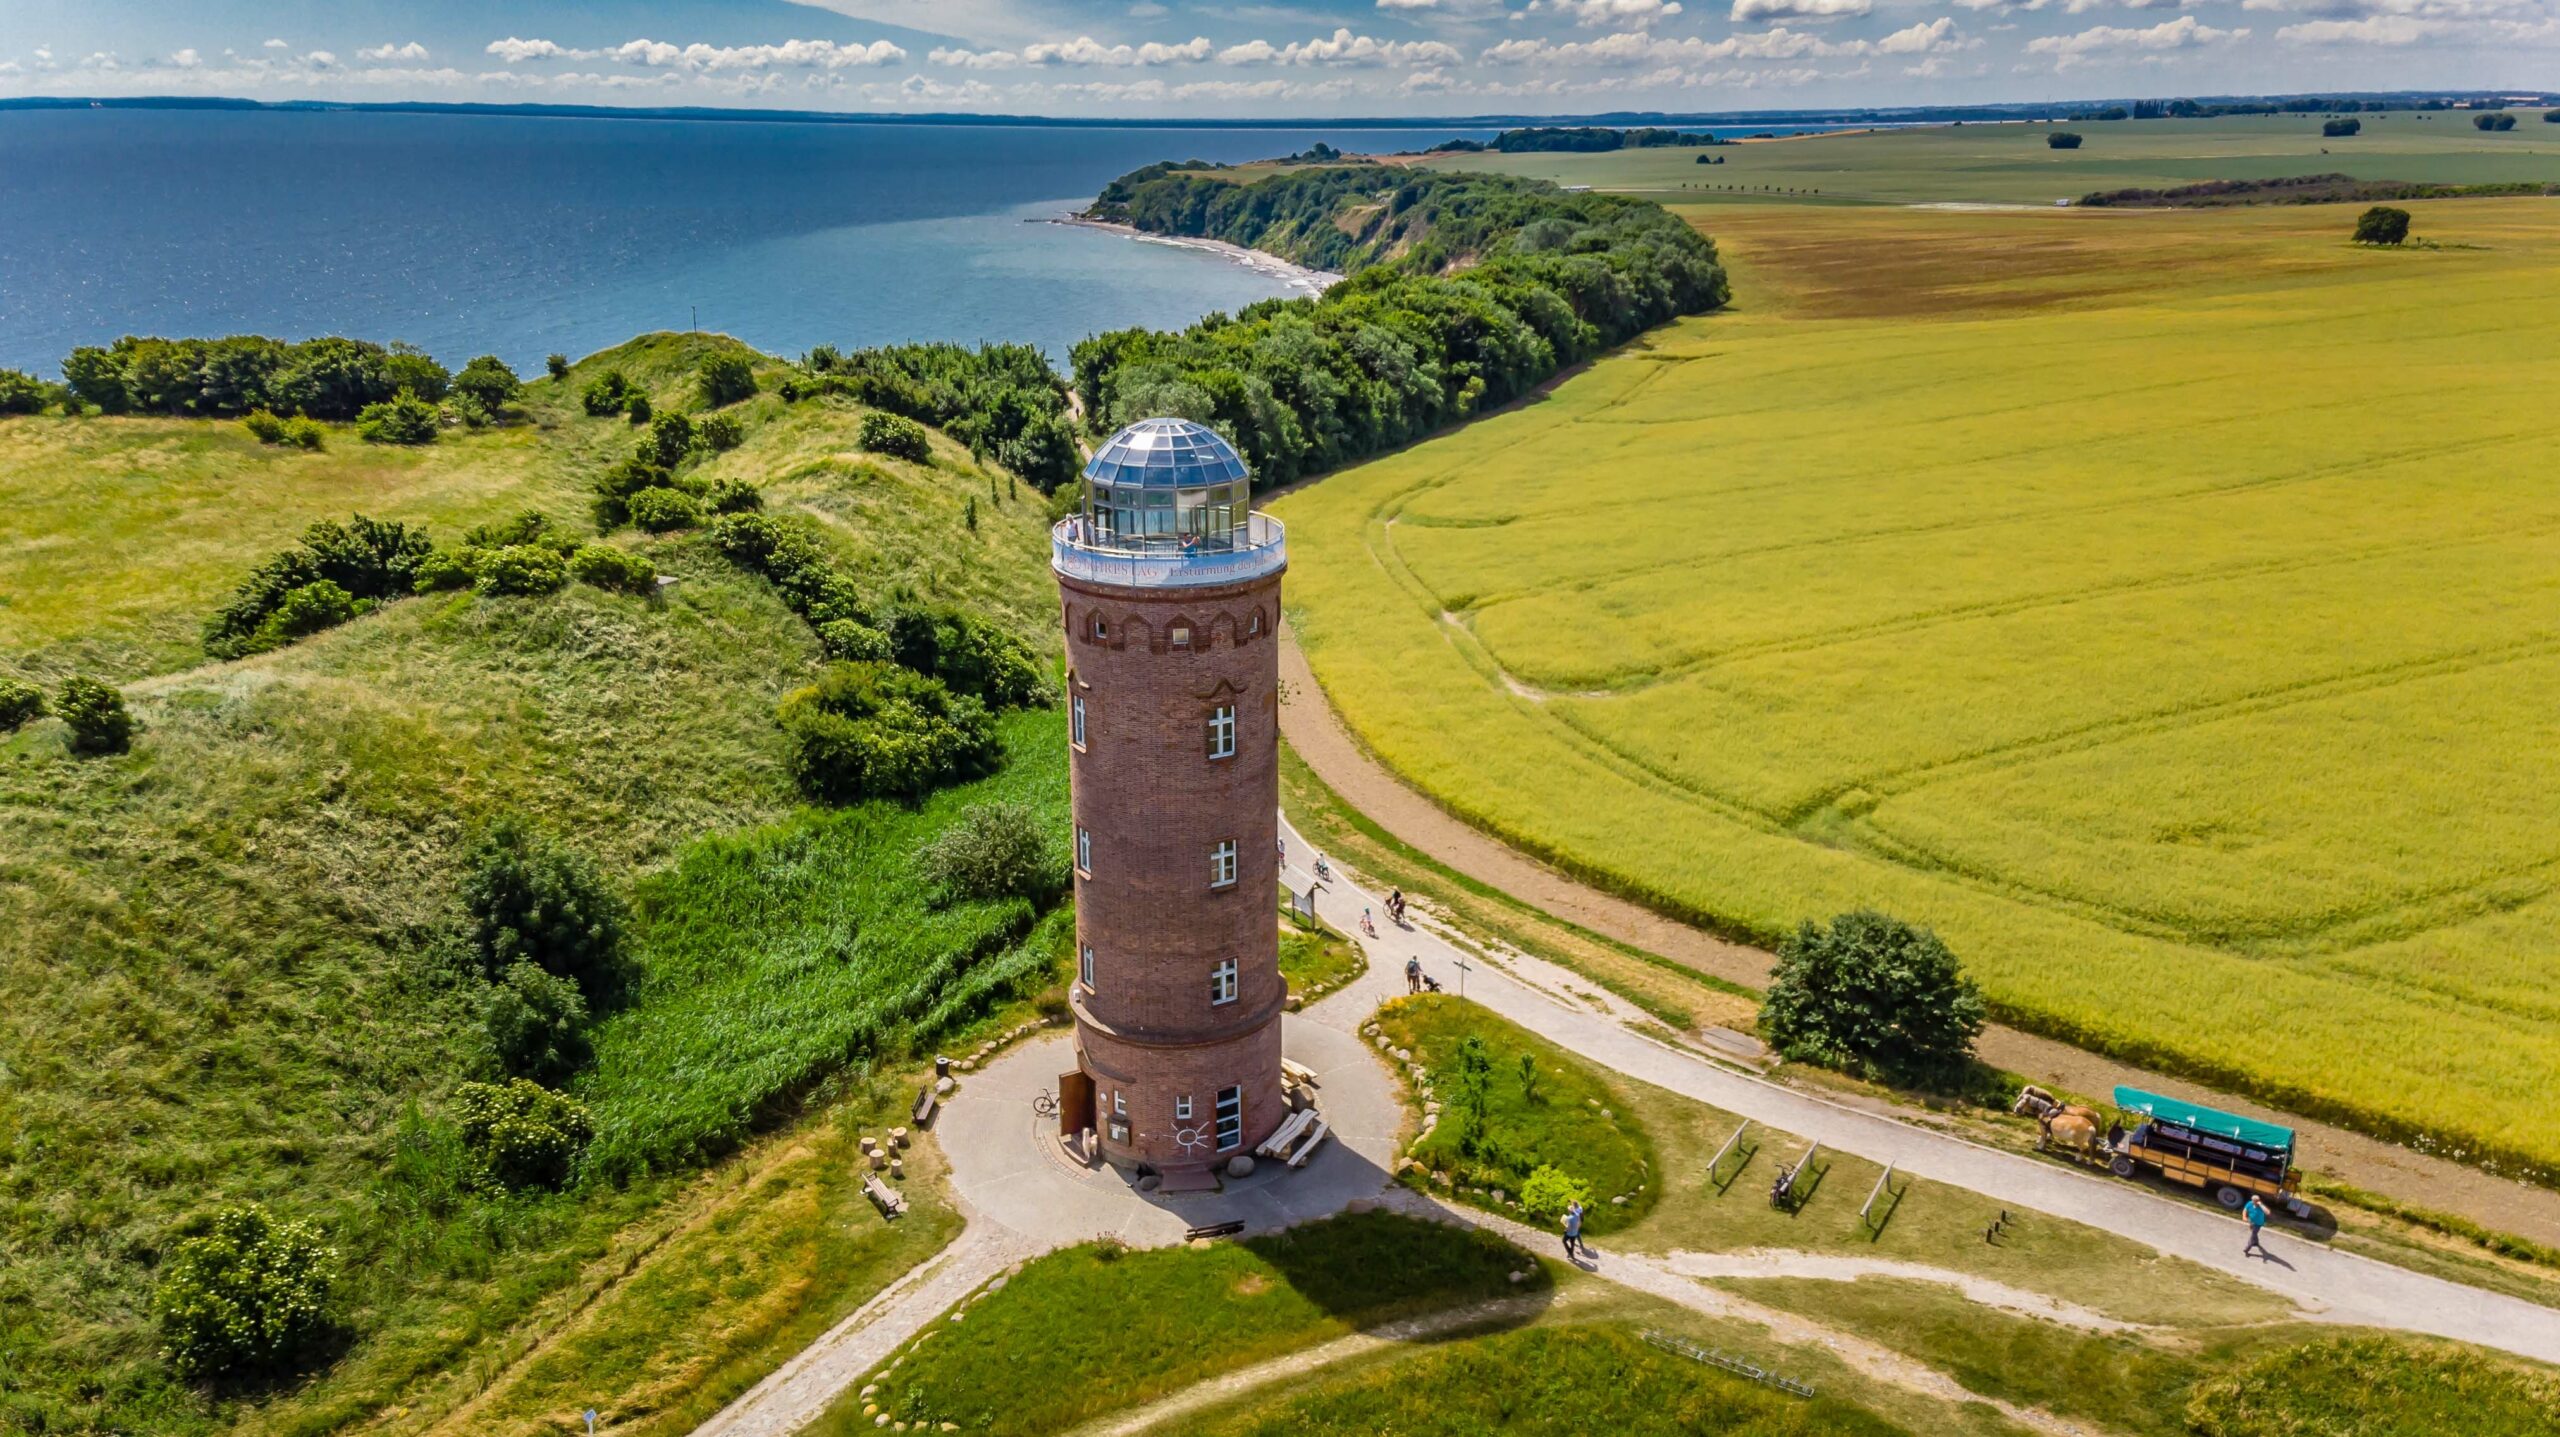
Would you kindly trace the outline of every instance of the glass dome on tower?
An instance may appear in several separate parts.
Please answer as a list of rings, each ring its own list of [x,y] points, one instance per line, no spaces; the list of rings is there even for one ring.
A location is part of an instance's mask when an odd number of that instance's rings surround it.
[[[1275,571],[1285,563],[1280,524],[1251,512],[1250,473],[1231,444],[1211,428],[1183,418],[1149,418],[1126,426],[1098,448],[1084,470],[1085,492],[1081,514],[1060,523],[1053,536],[1053,565],[1063,574],[1108,582],[1165,585],[1220,583]]]
[[[1249,474],[1235,448],[1213,430],[1184,418],[1143,419],[1125,427],[1098,449],[1083,471],[1086,487],[1085,513],[1098,540],[1132,546],[1226,544],[1245,527],[1249,508]]]

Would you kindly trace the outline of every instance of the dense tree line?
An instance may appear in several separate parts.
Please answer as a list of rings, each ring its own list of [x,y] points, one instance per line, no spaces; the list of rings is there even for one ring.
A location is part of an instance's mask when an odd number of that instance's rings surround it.
[[[784,383],[785,399],[813,393],[838,393],[872,408],[939,428],[969,447],[975,457],[1000,464],[1045,494],[1074,478],[1080,463],[1062,381],[1036,347],[1022,344],[986,344],[973,348],[949,342],[890,345],[840,354],[832,345],[816,348],[804,359],[804,373]]]
[[[1097,430],[1147,415],[1176,415],[1215,425],[1236,441],[1261,482],[1278,483],[1378,452],[1515,397],[1567,366],[1672,318],[1719,308],[1730,294],[1712,242],[1657,205],[1623,196],[1566,192],[1550,184],[1494,175],[1340,169],[1304,170],[1241,185],[1171,164],[1151,166],[1107,186],[1091,213],[1148,231],[1216,238],[1351,275],[1319,298],[1266,301],[1172,334],[1135,328],[1090,337],[1073,350],[1075,380]]]
[[[107,413],[135,413],[182,417],[239,417],[260,410],[335,420],[353,419],[370,406],[392,402],[405,392],[427,402],[443,401],[453,381],[449,372],[425,353],[404,344],[385,345],[333,336],[295,343],[245,334],[208,340],[127,336],[104,348],[86,346],[73,350],[61,367],[67,386],[81,400]]]
[[[1725,144],[1710,133],[1661,128],[1557,127],[1535,127],[1503,131],[1491,142],[1454,140],[1437,147],[1444,152],[1483,152],[1514,153],[1555,152],[1595,153],[1629,149],[1665,147],[1686,148]]]

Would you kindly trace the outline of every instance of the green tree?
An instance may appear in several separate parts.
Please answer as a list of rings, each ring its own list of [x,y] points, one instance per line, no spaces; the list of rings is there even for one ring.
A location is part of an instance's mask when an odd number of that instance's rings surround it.
[[[831,664],[817,683],[785,695],[776,715],[791,743],[790,768],[806,794],[825,803],[850,803],[877,796],[915,801],[942,784],[990,773],[1001,762],[1001,749],[989,711],[976,698],[951,692],[941,681],[896,665],[872,662]]]
[[[915,462],[930,462],[930,444],[925,427],[900,415],[875,410],[863,416],[857,435],[859,446],[865,450]]]
[[[935,837],[918,855],[916,874],[933,894],[936,905],[1022,897],[1043,908],[1064,890],[1068,874],[1067,858],[1036,811],[1024,804],[1001,802],[973,805],[958,820]]]
[[[481,355],[468,362],[453,378],[451,387],[456,396],[471,398],[493,416],[515,401],[521,390],[521,379],[496,355]]]
[[[636,526],[654,534],[693,527],[701,522],[701,506],[691,495],[673,487],[650,487],[631,495],[627,504],[630,520]]]
[[[1533,1170],[1522,1184],[1519,1196],[1523,1208],[1536,1218],[1551,1220],[1561,1217],[1567,1207],[1578,1201],[1589,1206],[1591,1196],[1588,1184],[1551,1165],[1540,1165]]]
[[[745,356],[734,353],[722,353],[707,357],[701,363],[698,378],[706,402],[715,409],[737,402],[756,394],[758,386],[750,362]]]
[[[2081,147],[2084,138],[2076,133],[2068,131],[2053,131],[2046,134],[2045,141],[2049,148],[2057,150],[2072,150]]]
[[[1935,933],[1867,909],[1836,916],[1826,928],[1807,920],[1783,943],[1759,1021],[1762,1031],[1785,1057],[1872,1075],[1899,1084],[1942,1086],[1962,1077],[1985,1019],[1984,999]]]
[[[466,1083],[457,1087],[453,1101],[465,1151],[471,1156],[480,1185],[511,1190],[563,1187],[580,1153],[593,1136],[592,1119],[583,1104],[521,1076],[502,1084]]]
[[[581,546],[570,554],[567,567],[571,578],[591,586],[621,593],[644,594],[656,587],[655,565],[643,556],[613,545],[595,543]]]
[[[2361,129],[2361,121],[2353,118],[2341,118],[2324,121],[2322,135],[2329,138],[2350,137],[2359,134]]]
[[[433,442],[437,436],[441,417],[435,405],[413,391],[404,390],[392,399],[366,406],[357,415],[356,427],[359,437],[370,444],[419,445]]]
[[[565,379],[569,373],[570,363],[565,354],[553,353],[546,356],[545,366],[548,377],[555,380]]]
[[[70,747],[74,753],[88,755],[117,754],[127,750],[136,725],[120,692],[104,682],[82,675],[72,675],[64,680],[55,696],[54,711],[70,728]]]
[[[2353,234],[2353,243],[2384,245],[2399,245],[2405,241],[2409,233],[2411,222],[2410,212],[2397,207],[2376,205],[2367,209],[2358,219]]]
[[[1471,1157],[1476,1155],[1487,1137],[1487,1121],[1492,1073],[1490,1050],[1479,1035],[1470,1034],[1461,1040],[1455,1052],[1456,1067],[1449,1079],[1460,1124],[1459,1145],[1461,1153]]]
[[[51,402],[48,388],[33,376],[14,369],[0,369],[0,415],[36,414]]]
[[[215,1212],[202,1232],[179,1241],[166,1266],[155,1303],[170,1363],[181,1377],[190,1380],[286,1372],[296,1369],[320,1353],[340,1331],[329,1309],[339,1258],[310,1224],[278,1220],[263,1206],[247,1202]]]
[[[530,961],[552,975],[574,981],[592,1005],[617,991],[621,980],[625,909],[589,860],[509,819],[496,824],[477,847],[460,890],[470,920],[472,945],[483,976],[495,979],[517,961]]]
[[[486,552],[475,565],[475,591],[491,596],[535,596],[557,592],[569,582],[568,564],[557,548],[541,544],[516,544]]]
[[[617,369],[610,369],[588,383],[581,391],[581,405],[589,416],[602,417],[624,413],[637,391],[625,374]]]
[[[2517,121],[2513,115],[2502,112],[2475,115],[2474,120],[2475,128],[2485,132],[2502,132],[2514,130]]]
[[[561,1081],[585,1064],[590,1052],[585,1033],[588,1007],[577,983],[570,979],[556,976],[522,958],[509,964],[481,995],[480,1017],[495,1056],[507,1073],[545,1083]]]

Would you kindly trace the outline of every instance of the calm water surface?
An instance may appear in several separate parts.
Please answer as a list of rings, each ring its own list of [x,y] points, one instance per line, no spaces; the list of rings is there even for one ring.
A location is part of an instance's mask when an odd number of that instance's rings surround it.
[[[1242,160],[1295,152],[1320,139],[1344,148],[1399,149],[1471,131],[1066,129],[289,113],[104,110],[0,113],[0,365],[51,375],[69,349],[126,334],[333,333],[416,342],[450,364],[492,350],[524,370],[555,350],[577,356],[650,330],[701,324],[779,354],[909,339],[1018,340],[1039,344],[1062,366],[1071,343],[1098,330],[1140,324],[1165,328],[1285,291],[1279,282],[1217,257],[1034,221],[1077,207],[1112,177],[1161,158]]]

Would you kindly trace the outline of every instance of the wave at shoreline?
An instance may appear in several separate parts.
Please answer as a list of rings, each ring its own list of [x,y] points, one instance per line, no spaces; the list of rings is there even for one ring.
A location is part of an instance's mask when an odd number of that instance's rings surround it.
[[[1051,218],[1048,223],[1108,231],[1141,242],[1194,250],[1218,256],[1283,283],[1310,296],[1319,295],[1344,278],[1341,274],[1309,268],[1269,253],[1211,239],[1150,233],[1125,224],[1070,215]]]

